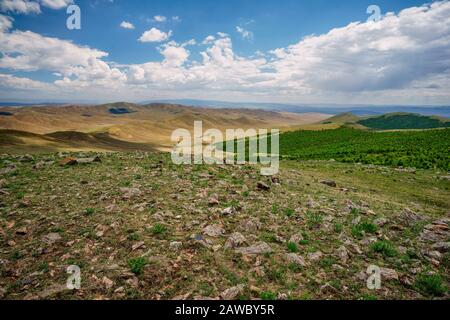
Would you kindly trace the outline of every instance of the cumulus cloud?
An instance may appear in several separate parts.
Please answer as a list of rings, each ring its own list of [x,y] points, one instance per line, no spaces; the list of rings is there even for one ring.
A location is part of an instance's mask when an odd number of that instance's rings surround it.
[[[73,3],[73,0],[34,0],[36,1],[30,0],[0,0],[0,11],[5,12],[9,12],[19,14],[41,14],[41,5],[55,10],[67,7],[68,5]]]
[[[73,3],[73,0],[41,0],[42,5],[49,8],[54,9],[59,9],[64,8]]]
[[[138,40],[141,42],[161,42],[165,41],[171,37],[172,33],[172,31],[167,32],[167,33],[153,27],[149,30],[144,32]]]
[[[12,26],[13,19],[11,17],[5,16],[0,14],[0,32],[3,32],[10,29]]]
[[[216,39],[215,36],[211,35],[207,36],[203,41],[202,44],[209,44],[211,43]]]
[[[17,77],[12,75],[6,74],[0,74],[0,87],[5,88],[17,89],[22,90],[50,89],[50,85],[47,83],[42,82],[33,80],[28,78],[21,77]]]
[[[0,0],[0,10],[3,12],[8,12],[26,14],[33,14],[31,13],[37,14],[41,13],[41,11],[39,3],[34,1],[22,0]]]
[[[24,71],[45,70],[61,74],[61,78],[52,85],[58,88],[81,88],[85,90],[121,94],[124,100],[129,96],[146,98],[149,93],[165,93],[169,96],[188,95],[242,98],[254,100],[273,99],[292,102],[296,101],[346,103],[412,103],[450,101],[450,1],[445,1],[407,9],[397,14],[389,13],[378,22],[353,22],[344,27],[333,29],[324,34],[308,36],[289,46],[275,49],[248,57],[240,56],[234,52],[231,37],[224,33],[208,36],[204,41],[199,61],[194,59],[187,47],[196,43],[191,40],[180,44],[171,41],[159,46],[160,60],[140,64],[118,65],[106,61],[107,53],[96,49],[80,46],[68,41],[47,37],[28,31],[10,31],[12,21],[5,17],[0,18],[0,68]],[[153,28],[143,33],[139,42],[160,42],[168,40],[172,34]],[[4,76],[1,81],[12,85],[26,81]]]
[[[120,25],[121,28],[128,29],[135,29],[135,26],[131,23],[126,21],[122,21]]]

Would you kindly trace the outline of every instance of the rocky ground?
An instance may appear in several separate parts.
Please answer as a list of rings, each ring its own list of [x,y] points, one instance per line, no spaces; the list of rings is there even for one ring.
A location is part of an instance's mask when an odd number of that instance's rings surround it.
[[[270,178],[260,176],[258,168],[247,166],[174,166],[166,154],[113,153],[101,155],[80,154],[44,156],[2,156],[0,164],[0,299],[11,299],[449,299],[450,183],[448,173],[311,161],[301,162],[283,161],[279,176]],[[70,291],[66,287],[68,265],[78,265],[81,270],[81,289]],[[367,269],[371,264],[380,267],[382,281],[380,290],[368,290],[367,285]]]

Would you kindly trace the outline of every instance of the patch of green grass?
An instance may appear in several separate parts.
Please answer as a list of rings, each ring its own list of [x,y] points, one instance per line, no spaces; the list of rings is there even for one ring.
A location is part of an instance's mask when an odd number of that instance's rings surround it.
[[[133,258],[129,260],[128,261],[128,265],[131,271],[132,272],[137,275],[139,275],[142,273],[143,269],[146,265],[147,264],[147,260],[145,258],[141,257],[137,258]]]
[[[340,223],[335,223],[334,226],[334,231],[337,233],[341,233],[343,230],[343,225]]]
[[[443,283],[443,281],[440,275],[436,274],[430,275],[422,274],[416,279],[415,286],[418,290],[426,294],[434,296],[441,296],[446,293],[446,289]]]
[[[140,238],[139,234],[134,232],[129,234],[128,233],[127,239],[131,241],[138,241]]]
[[[397,255],[397,251],[391,242],[383,240],[381,240],[376,242],[371,245],[371,250],[375,252],[380,253],[388,257],[393,257]]]
[[[306,219],[306,223],[309,229],[312,229],[320,227],[320,223],[321,224],[323,220],[321,215],[317,213],[312,213],[314,212],[307,211],[305,214]]]
[[[214,287],[210,284],[207,282],[201,282],[198,286],[198,290],[202,296],[207,297],[211,296],[214,290]]]
[[[262,292],[261,292],[260,296],[261,300],[275,300],[277,299],[277,295],[274,293],[270,291],[264,291]]]
[[[291,208],[285,208],[284,210],[284,214],[288,217],[290,217],[294,216],[295,212],[295,210]]]
[[[372,234],[376,232],[377,231],[377,227],[374,223],[367,221],[362,221],[356,225],[352,226],[352,228],[351,232],[353,237],[360,239],[363,237],[364,233],[370,233]]]
[[[279,210],[279,206],[277,204],[273,204],[272,207],[271,211],[273,215],[274,214],[278,214]]]
[[[288,242],[287,245],[288,250],[293,253],[294,253],[298,252],[298,247],[296,243],[292,242]]]
[[[152,227],[151,232],[155,235],[161,235],[167,232],[167,227],[161,224],[156,224]]]
[[[280,284],[284,284],[286,275],[287,267],[283,266],[278,266],[280,267],[269,268],[267,271],[267,276],[270,281],[274,281]]]
[[[265,242],[270,243],[276,243],[277,241],[276,236],[273,234],[268,232],[264,232],[260,235],[260,239]]]
[[[85,213],[87,216],[91,216],[95,213],[95,209],[91,208],[87,208],[86,210],[85,208]]]
[[[325,269],[328,269],[332,267],[332,265],[336,263],[336,260],[332,257],[324,257],[320,262],[320,266]]]

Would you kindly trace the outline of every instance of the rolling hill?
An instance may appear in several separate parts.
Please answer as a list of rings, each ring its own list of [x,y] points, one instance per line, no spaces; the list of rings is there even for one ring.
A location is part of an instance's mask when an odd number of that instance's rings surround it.
[[[144,144],[148,148],[166,151],[172,148],[173,144],[170,139],[174,129],[181,128],[191,130],[195,120],[202,120],[204,129],[215,128],[222,130],[229,128],[240,128],[244,129],[255,128],[278,128],[285,130],[297,125],[316,123],[326,119],[330,115],[315,113],[302,114],[244,109],[219,109],[199,108],[168,104],[154,104],[142,105],[123,102],[110,104],[86,106],[82,105],[52,106],[1,107],[0,112],[0,129],[13,130],[3,134],[0,144],[0,152],[11,152],[15,150],[11,141],[16,142],[15,147],[30,145],[32,150],[38,151],[41,144],[43,151],[58,149],[94,148],[96,150],[117,150],[128,149],[134,146],[141,150]],[[56,132],[64,132],[63,137],[48,135]],[[74,133],[80,133],[88,135],[80,137]],[[79,139],[83,140],[83,145],[77,145]],[[28,136],[24,133],[31,133],[35,136]],[[131,145],[121,143],[131,143]]]
[[[392,113],[381,115],[366,117],[360,117],[350,113],[342,113],[321,122],[325,129],[327,129],[326,125],[344,125],[355,128],[362,129],[385,130],[404,130],[446,128],[450,127],[450,119],[442,117],[432,116],[424,116],[419,114],[407,113]]]

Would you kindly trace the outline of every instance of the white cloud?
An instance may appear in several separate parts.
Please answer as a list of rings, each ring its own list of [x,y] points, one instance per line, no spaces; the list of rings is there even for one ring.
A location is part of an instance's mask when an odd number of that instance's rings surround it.
[[[216,39],[215,36],[211,35],[207,36],[203,41],[202,44],[209,44],[211,43]]]
[[[49,8],[54,9],[59,9],[64,8],[73,3],[73,0],[41,0],[42,5]]]
[[[164,57],[165,58],[163,62],[164,63],[170,66],[182,66],[189,56],[189,51],[185,49],[186,48],[179,46],[169,45],[164,47],[161,51],[161,53]]]
[[[237,32],[241,35],[243,39],[248,40],[252,40],[253,38],[253,33],[250,31],[243,28],[239,26],[237,26],[236,29]]]
[[[151,28],[151,29],[143,33],[141,37],[139,39],[140,42],[161,42],[166,40],[169,39],[172,34],[172,30],[167,33],[159,30],[160,29],[155,28]]]
[[[60,90],[73,90],[82,88],[84,93],[97,97],[104,93],[109,97],[145,99],[154,94],[176,97],[186,96],[204,98],[244,99],[257,101],[272,100],[290,102],[357,103],[450,103],[450,2],[446,1],[403,10],[398,14],[388,14],[379,22],[351,23],[344,27],[331,30],[327,33],[305,37],[293,45],[264,52],[259,52],[253,57],[241,57],[234,52],[231,37],[224,33],[205,38],[207,46],[200,52],[201,60],[194,60],[186,47],[196,43],[192,40],[179,44],[173,40],[160,46],[161,60],[131,65],[117,65],[104,61],[108,54],[102,51],[77,45],[68,41],[47,37],[28,31],[11,31],[11,21],[0,16],[0,31],[0,68],[25,71],[44,70],[60,74],[62,78],[51,85]],[[144,33],[138,41],[147,42],[159,42],[168,40],[172,34],[153,28]],[[13,76],[3,76],[1,82],[19,86],[28,80],[18,80]]]
[[[126,21],[122,21],[120,25],[121,28],[128,29],[135,29],[135,26],[131,23]]]
[[[0,14],[0,32],[3,32],[9,30],[12,26],[13,18],[6,16]]]
[[[47,83],[42,82],[33,80],[28,78],[18,77],[13,76],[8,74],[0,74],[0,87],[4,88],[8,88],[24,90],[48,89],[49,89],[50,85]]]
[[[157,15],[153,17],[153,20],[156,22],[160,22],[160,23],[168,21],[166,20],[168,19],[164,16],[160,15]]]
[[[5,12],[10,12],[20,14],[41,14],[41,5],[55,10],[64,8],[73,3],[73,0],[13,0],[0,0],[0,11]]]
[[[41,13],[41,11],[39,3],[34,1],[22,0],[0,0],[0,10],[3,12],[21,13],[24,14],[33,14],[31,13],[37,14]]]

